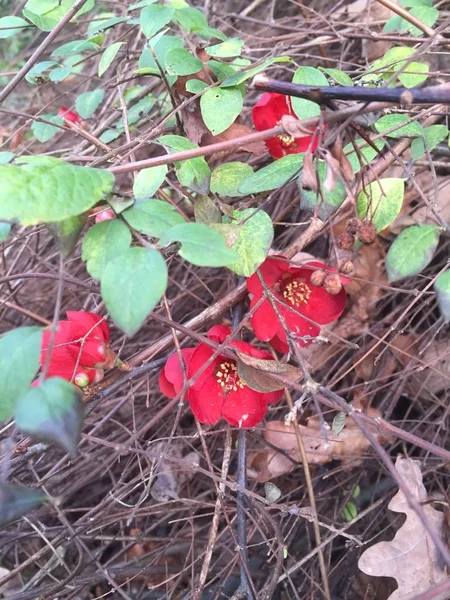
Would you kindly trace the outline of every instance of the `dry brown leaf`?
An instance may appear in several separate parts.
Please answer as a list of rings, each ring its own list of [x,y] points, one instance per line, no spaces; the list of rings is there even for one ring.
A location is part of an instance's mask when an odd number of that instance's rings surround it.
[[[363,572],[369,575],[379,577],[392,577],[397,581],[398,589],[390,595],[388,600],[408,600],[427,590],[447,578],[446,571],[439,565],[439,558],[432,540],[428,532],[413,509],[409,505],[404,493],[400,490],[389,503],[388,508],[394,512],[407,514],[406,520],[397,532],[393,540],[386,542],[380,542],[369,548],[361,555],[358,565]],[[420,462],[398,456],[395,467],[410,493],[421,505],[429,525],[433,528],[437,535],[441,535],[444,515],[425,503],[427,499],[427,493],[422,481]],[[449,597],[447,593],[441,599]]]
[[[273,360],[261,359],[245,354],[236,349],[234,349],[239,359],[237,365],[239,377],[252,389],[262,392],[269,392],[283,389],[286,385],[264,374],[269,373],[280,375],[288,381],[294,383],[300,380],[303,375],[302,371],[298,368],[291,365]]]
[[[407,387],[408,393],[412,395],[426,398],[430,398],[438,393],[450,388],[450,346],[447,338],[432,343],[422,354],[415,357],[418,359],[417,370],[408,378]]]
[[[199,466],[200,458],[196,452],[191,452],[183,456],[183,451],[186,446],[182,441],[173,441],[168,448],[167,441],[160,441],[152,449],[152,454],[162,454],[162,458],[154,461],[157,465],[157,471],[150,490],[151,497],[158,502],[165,502],[179,498],[179,493],[182,486],[185,481],[191,479],[195,472],[195,466]],[[183,458],[183,462],[170,460],[164,456],[180,459]]]
[[[320,429],[320,423],[318,417],[310,417],[305,425],[298,424],[303,441],[309,464],[323,464],[336,460],[341,460],[344,467],[355,466],[361,462],[361,455],[370,448],[370,444],[359,428],[350,417],[346,417],[344,428],[336,435],[329,431],[327,440],[325,440]],[[271,447],[249,453],[247,463],[249,477],[258,481],[263,482],[283,474],[292,472],[302,460],[298,444],[294,425],[279,421],[273,421],[266,423],[263,436],[271,445],[284,451],[285,455],[279,453]],[[369,430],[375,435],[380,442],[385,441],[377,428],[368,426]],[[365,411],[374,418],[381,415],[376,409],[369,407]],[[351,403],[356,408],[363,408],[359,400]],[[294,462],[290,461],[288,457],[290,457]]]
[[[241,123],[235,122],[228,129],[216,136],[213,136],[209,131],[202,139],[202,146],[231,140],[251,134],[256,132],[253,129]],[[213,155],[213,158],[222,157],[239,150],[255,154],[257,156],[261,156],[267,153],[266,147],[263,141],[257,141],[259,142],[245,143],[240,145],[233,149],[227,150]]]

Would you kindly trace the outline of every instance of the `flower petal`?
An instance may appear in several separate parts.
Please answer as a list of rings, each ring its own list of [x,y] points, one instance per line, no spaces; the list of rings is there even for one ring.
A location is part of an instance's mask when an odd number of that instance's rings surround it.
[[[268,300],[266,298],[253,313],[251,319],[251,325],[256,337],[262,341],[270,341],[278,332],[281,326],[274,310]],[[252,308],[256,305],[255,298],[252,298],[250,307]]]
[[[204,381],[204,385],[200,388],[196,389],[190,388],[187,398],[191,409],[194,415],[200,423],[207,424],[214,424],[218,422],[222,415],[223,391],[217,380],[211,376]]]
[[[268,404],[272,404],[277,402],[283,397],[284,393],[284,389],[280,389],[282,390],[278,390],[271,392],[266,393],[266,400]]]
[[[105,319],[99,315],[91,312],[79,311],[67,311],[66,314],[69,321],[75,325],[73,329],[76,334],[79,338],[84,338],[88,333],[90,337],[96,337],[102,339],[107,345],[110,340],[110,331],[109,326]]]
[[[224,325],[216,325],[208,330],[207,337],[212,340],[218,343],[222,344],[231,333],[231,329]]]
[[[160,373],[158,382],[161,393],[171,399],[175,397],[177,393],[173,384],[167,378],[165,374],[165,368],[163,368]]]
[[[291,309],[283,303],[278,304],[280,313],[283,317],[286,323],[288,330],[300,337],[308,336],[313,337],[317,337],[320,333],[320,327],[317,325],[308,321],[302,317],[299,309]],[[299,345],[303,346],[305,345],[309,345],[310,341],[298,340]],[[304,314],[303,306],[301,309],[301,313]],[[310,302],[304,306],[309,306]]]
[[[188,379],[191,379],[204,366],[206,362],[210,360],[212,355],[214,354],[214,350],[204,344],[200,344],[194,351],[191,356],[187,370]],[[216,367],[226,360],[223,355],[219,355],[207,366],[190,387],[190,390],[198,391],[204,386],[206,381],[210,379],[217,381],[214,371]]]
[[[267,411],[267,403],[266,394],[261,393],[254,390],[245,385],[244,388],[229,392],[225,397],[222,408],[222,415],[229,424],[236,427],[253,427],[262,421]]]
[[[280,255],[276,255],[266,258],[259,268],[259,272],[265,283],[269,289],[277,283],[279,282],[284,272],[289,271],[289,263],[285,257]],[[255,273],[246,280],[247,290],[256,297],[261,297],[263,290],[258,273]]]
[[[184,382],[183,370],[178,353],[174,352],[168,359],[161,373],[164,373],[165,378],[173,387],[175,391],[175,395],[183,388]],[[181,350],[186,372],[187,373],[190,360],[195,348],[185,348]]]
[[[290,109],[285,95],[276,93],[266,92],[261,97],[252,109],[252,118],[255,128],[259,131],[263,131],[275,127],[278,123],[281,117],[290,113]]]
[[[320,287],[309,284],[311,291],[308,301],[300,306],[299,310],[304,316],[308,317],[320,325],[328,324],[340,317],[344,310],[346,305],[347,295],[343,288],[337,295],[329,294],[324,287]]]

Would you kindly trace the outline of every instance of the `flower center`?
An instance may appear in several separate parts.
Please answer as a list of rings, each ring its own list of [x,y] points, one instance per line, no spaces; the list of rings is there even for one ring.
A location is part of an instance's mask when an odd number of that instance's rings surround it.
[[[277,136],[283,148],[289,148],[293,145],[295,144],[295,139],[291,136],[288,134],[284,133]],[[277,124],[278,127],[281,123],[279,120]]]
[[[232,362],[228,361],[221,363],[216,372],[216,376],[217,380],[222,388],[226,391],[237,391],[238,388],[243,389],[244,385],[238,374],[236,365]]]
[[[282,293],[283,298],[295,307],[299,306],[303,303],[307,303],[311,294],[311,289],[305,282],[291,279],[284,286]]]

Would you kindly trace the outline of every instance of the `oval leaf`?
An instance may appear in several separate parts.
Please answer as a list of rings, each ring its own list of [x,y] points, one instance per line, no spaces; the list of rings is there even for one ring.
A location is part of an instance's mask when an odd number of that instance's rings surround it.
[[[189,262],[197,266],[205,266],[216,267],[225,266],[237,260],[237,255],[233,250],[229,249],[226,245],[224,236],[220,233],[203,224],[195,223],[183,223],[165,231],[160,240],[161,246],[166,246],[174,242],[178,242],[182,245],[179,251],[180,256]]]
[[[30,388],[28,392],[20,397],[14,407],[14,417],[16,425],[24,432],[41,441],[56,443],[72,456],[76,456],[83,421],[84,409],[81,393],[77,387],[62,378],[55,377],[45,380],[36,387]]]
[[[368,219],[374,224],[378,232],[384,229],[394,221],[398,215],[402,207],[404,192],[404,180],[399,178],[386,178],[374,182],[365,187],[363,191],[359,194],[357,201],[357,209],[358,217],[362,219]]]
[[[154,249],[133,247],[129,249],[107,264],[103,272],[101,282],[101,291],[102,297],[110,314],[116,325],[130,337],[135,334],[163,296],[167,286],[167,266],[161,254]]]
[[[450,322],[450,271],[446,271],[437,278],[434,284],[434,288],[436,295],[440,312],[445,321]]]
[[[3,526],[21,517],[30,510],[36,507],[47,499],[46,494],[39,490],[16,484],[0,483],[0,525]]]
[[[203,67],[203,62],[185,49],[181,48],[173,48],[167,52],[165,63],[166,72],[170,75],[175,75],[184,76],[193,74],[199,72]]]
[[[301,204],[301,208],[307,210],[325,221],[333,214],[337,211],[344,201],[347,195],[343,185],[338,179],[334,183],[334,188],[330,191],[326,189],[327,165],[325,161],[319,159],[317,170],[320,185],[319,189],[322,190],[322,193],[306,189],[302,187],[301,176],[297,181],[299,188]]]
[[[82,247],[82,259],[87,262],[86,267],[90,275],[96,279],[101,279],[104,270],[108,263],[122,254],[130,247],[132,238],[129,228],[122,221],[114,219],[98,223],[91,227],[84,237]]]
[[[317,69],[308,66],[304,67],[300,67],[295,73],[292,82],[297,84],[316,86],[328,86],[328,81],[323,73]],[[291,97],[292,108],[299,119],[305,119],[319,116],[321,112],[320,105],[307,99]]]
[[[95,90],[86,92],[78,96],[76,100],[76,110],[80,117],[86,119],[90,117],[95,112],[102,102],[104,98],[105,94],[104,90],[100,89]]]
[[[152,167],[139,171],[134,182],[133,189],[133,193],[137,201],[138,200],[144,200],[152,197],[162,184],[164,182],[167,171],[167,165],[159,165],[161,166]]]
[[[140,19],[140,25],[143,32],[146,37],[151,38],[161,29],[170,22],[174,14],[174,8],[170,6],[165,6],[157,4],[153,4],[144,8],[141,12]]]
[[[217,87],[208,90],[202,95],[200,101],[201,113],[206,127],[210,130],[213,135],[217,135],[228,129],[240,114],[243,107],[243,97],[241,91],[237,88],[221,88]]]
[[[123,213],[124,218],[134,229],[151,237],[155,237],[159,238],[166,230],[185,222],[184,218],[168,203],[154,199],[137,202]]]
[[[0,179],[2,183],[2,197],[0,201],[0,219],[8,221],[18,221],[23,225],[34,225],[41,222],[55,222],[83,213],[100,201],[112,188],[114,181],[114,176],[108,171],[87,167],[74,166],[64,161],[51,157],[34,156],[20,159],[24,166],[10,165],[0,165]]]
[[[274,360],[262,359],[250,356],[235,349],[235,351],[239,359],[237,362],[237,369],[240,377],[248,387],[260,392],[270,392],[282,389],[287,386],[271,377],[270,374],[275,374],[283,377],[293,383],[297,382],[302,378],[303,374],[298,368],[291,365],[279,362]]]
[[[5,334],[0,338],[0,389],[2,390],[0,398],[0,420],[10,418],[15,403],[21,395],[25,393],[38,370],[40,362],[40,352],[42,340],[42,329],[35,327],[21,327]]]
[[[278,188],[285,184],[297,174],[303,165],[303,156],[300,154],[292,154],[283,157],[256,172],[241,183],[238,188],[239,193],[242,195],[254,194]]]
[[[80,235],[88,219],[88,212],[54,223],[49,224],[48,228],[50,232],[56,239],[59,250],[63,258],[67,258],[72,253],[76,246]]]
[[[108,69],[115,58],[120,49],[124,42],[116,42],[107,47],[103,53],[99,62],[98,69],[98,76],[101,77]]]
[[[397,281],[409,276],[419,273],[429,264],[432,259],[439,242],[440,228],[432,225],[418,225],[409,227],[401,232],[390,247],[386,257],[386,269],[389,282]]]
[[[248,179],[253,176],[253,170],[249,164],[240,162],[229,162],[219,166],[212,172],[210,185],[211,187],[211,191],[222,196],[231,197],[239,197],[245,195],[239,191],[239,186],[242,184]]]

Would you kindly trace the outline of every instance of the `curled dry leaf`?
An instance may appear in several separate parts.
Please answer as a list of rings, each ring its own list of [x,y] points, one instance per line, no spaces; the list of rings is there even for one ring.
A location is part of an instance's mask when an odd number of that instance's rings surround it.
[[[406,514],[406,520],[397,532],[393,540],[380,542],[367,549],[361,556],[358,563],[359,568],[368,575],[382,577],[392,577],[397,581],[398,589],[390,595],[388,600],[407,600],[413,598],[447,578],[446,570],[440,565],[438,554],[430,535],[415,512],[410,506],[404,493],[400,490],[389,503],[388,508],[394,512]],[[422,481],[420,462],[399,456],[397,459],[395,467],[408,490],[408,494],[418,501],[430,527],[440,536],[443,523],[443,513],[437,511],[430,505],[425,503],[427,499],[427,493]],[[448,593],[440,599],[448,598]]]
[[[288,135],[294,138],[298,138],[313,135],[313,130],[302,125],[300,121],[295,117],[291,115],[285,115],[281,117],[280,123]]]
[[[226,130],[216,136],[214,136],[208,131],[202,139],[201,146],[232,140],[255,133],[253,129],[239,122],[235,122]],[[233,152],[240,151],[251,153],[257,156],[263,156],[267,151],[263,141],[259,141],[255,142],[251,142],[243,143],[232,149],[222,151],[222,152],[213,154],[211,160],[223,157]]]
[[[161,459],[155,459],[154,462],[158,465],[154,480],[150,490],[151,497],[158,502],[166,502],[170,500],[178,499],[180,490],[183,484],[194,476],[195,472],[195,467],[200,464],[200,456],[195,452],[191,452],[183,456],[184,444],[178,441],[172,441],[169,447],[166,441],[162,441],[151,448],[152,454],[162,454]],[[173,457],[180,460],[174,461],[167,457]]]
[[[285,384],[278,381],[270,377],[270,373],[282,376],[288,382],[294,383],[300,380],[303,375],[299,368],[273,360],[267,360],[254,357],[243,353],[236,349],[234,349],[239,359],[237,366],[239,377],[251,388],[260,392],[269,392],[279,390],[284,388]]]
[[[307,420],[307,425],[298,425],[303,441],[309,464],[323,464],[339,459],[344,467],[355,466],[362,461],[361,455],[369,449],[370,444],[358,427],[350,417],[346,417],[344,427],[338,434],[334,434],[329,430],[326,441],[321,432],[319,418],[312,417]],[[292,472],[302,461],[294,426],[281,421],[271,421],[266,424],[263,433],[265,440],[283,452],[283,454],[272,448],[266,448],[249,453],[247,461],[248,475],[251,479],[264,482],[284,474]],[[369,426],[369,430],[375,435],[380,443],[385,441],[377,428]],[[367,406],[366,413],[373,417],[381,416],[378,410]],[[351,403],[355,408],[362,409],[360,401],[356,400]]]
[[[415,362],[411,363],[415,367],[414,372],[408,379],[406,391],[411,395],[429,399],[433,398],[433,396],[450,388],[450,347],[447,339],[441,339],[430,344],[422,354],[415,354]],[[409,366],[412,366],[410,361]]]

